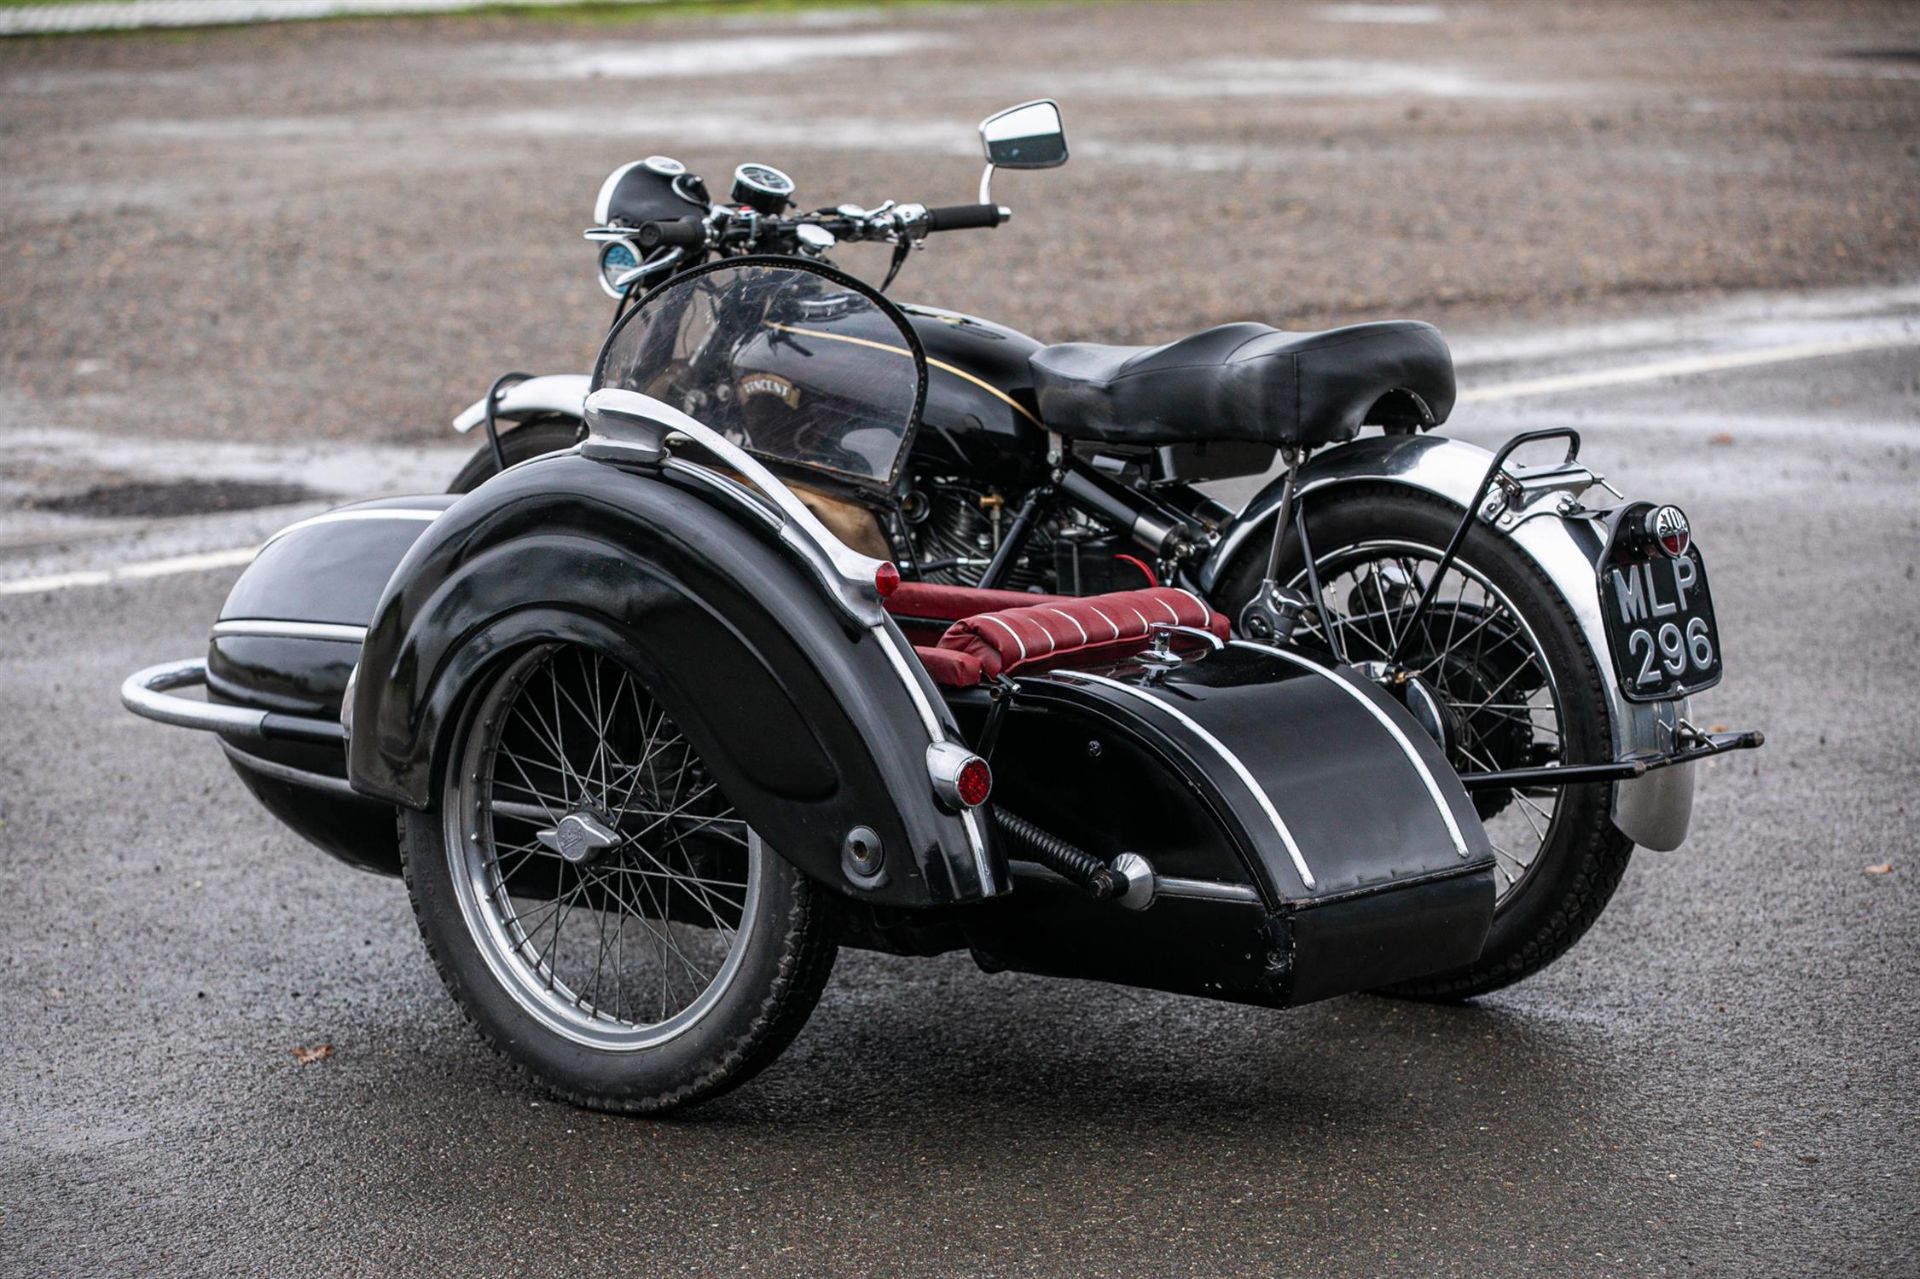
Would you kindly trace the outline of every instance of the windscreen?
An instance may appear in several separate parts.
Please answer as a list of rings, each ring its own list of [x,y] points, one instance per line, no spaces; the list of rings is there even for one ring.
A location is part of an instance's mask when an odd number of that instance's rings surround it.
[[[603,348],[593,384],[643,393],[679,409],[764,461],[818,472],[869,488],[891,488],[910,440],[924,396],[925,364],[916,339],[891,305],[856,280],[803,263],[762,259],[727,261],[678,277],[651,294],[615,328]]]

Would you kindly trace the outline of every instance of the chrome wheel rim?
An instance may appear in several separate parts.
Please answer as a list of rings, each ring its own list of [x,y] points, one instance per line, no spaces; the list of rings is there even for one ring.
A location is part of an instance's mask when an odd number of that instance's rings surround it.
[[[1560,758],[1564,736],[1563,699],[1532,625],[1504,592],[1462,557],[1450,564],[1421,633],[1410,641],[1408,665],[1450,711],[1455,735],[1448,755],[1457,772],[1492,771]],[[1440,548],[1406,540],[1376,539],[1345,546],[1316,558],[1315,569],[1337,642],[1329,643],[1316,609],[1307,610],[1300,630],[1356,663],[1386,660],[1443,554]],[[1505,906],[1531,876],[1558,829],[1564,806],[1557,788],[1516,788],[1473,795],[1495,853],[1496,911]],[[1289,585],[1311,598],[1308,575],[1303,567]]]
[[[466,926],[493,977],[521,1008],[552,1032],[581,1045],[611,1051],[645,1050],[680,1036],[710,1013],[736,978],[760,907],[765,848],[733,810],[680,730],[625,667],[584,646],[555,643],[518,656],[468,710],[444,808],[449,871]]]

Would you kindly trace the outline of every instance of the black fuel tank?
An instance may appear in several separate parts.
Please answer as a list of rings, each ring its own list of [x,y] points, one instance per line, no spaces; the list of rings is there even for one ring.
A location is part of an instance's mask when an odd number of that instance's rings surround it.
[[[973,316],[909,303],[901,308],[922,342],[929,368],[926,404],[909,465],[913,470],[940,475],[964,474],[995,483],[1015,483],[1035,478],[1045,470],[1046,436],[1036,408],[1027,358],[1041,343],[1014,330]]]

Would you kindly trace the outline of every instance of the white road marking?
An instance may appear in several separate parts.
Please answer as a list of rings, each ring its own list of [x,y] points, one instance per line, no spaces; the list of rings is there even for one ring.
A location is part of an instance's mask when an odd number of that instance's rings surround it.
[[[1767,364],[1787,362],[1903,346],[1920,345],[1920,331],[1822,342],[1800,343],[1762,347],[1538,378],[1468,389],[1457,396],[1456,404],[1491,402],[1657,380]]]
[[[1530,379],[1472,388],[1459,394],[1456,404],[1481,403],[1532,397],[1764,365],[1908,346],[1920,346],[1920,331],[1817,342],[1785,344]],[[259,547],[247,546],[127,564],[110,569],[77,571],[0,582],[0,596],[33,594],[239,566],[250,562]]]
[[[0,36],[290,21],[361,15],[373,16],[446,13],[479,8],[485,0],[98,0],[94,2],[10,7],[0,11]],[[559,5],[571,0],[517,0],[526,5]]]
[[[115,581],[148,579],[242,565],[251,561],[258,548],[247,546],[132,563],[105,570],[87,570],[0,582],[0,596],[50,592],[78,587],[105,585]]]

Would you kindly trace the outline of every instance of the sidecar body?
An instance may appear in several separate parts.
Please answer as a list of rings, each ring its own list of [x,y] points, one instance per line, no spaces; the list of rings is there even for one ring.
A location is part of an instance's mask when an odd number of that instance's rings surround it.
[[[1477,957],[1494,913],[1493,855],[1471,802],[1438,747],[1393,695],[1322,654],[1240,641],[1201,599],[1170,587],[1075,598],[899,582],[893,565],[852,550],[816,514],[835,493],[891,485],[925,394],[925,363],[910,326],[856,281],[797,263],[732,259],[694,274],[608,340],[589,403],[590,435],[574,450],[515,466],[470,494],[359,502],[294,525],[269,540],[235,585],[200,656],[130,677],[122,694],[136,714],[213,733],[243,783],[270,812],[318,847],[358,868],[393,874],[403,865],[395,817],[435,809],[470,763],[458,735],[494,711],[476,690],[530,651],[590,645],[669,714],[747,830],[836,901],[840,943],[918,955],[967,948],[983,967],[1093,979],[1279,1006],[1446,973]],[[532,855],[642,835],[603,806],[528,816]],[[603,765],[597,747],[574,763],[583,776]],[[554,699],[600,695],[555,681]]]

